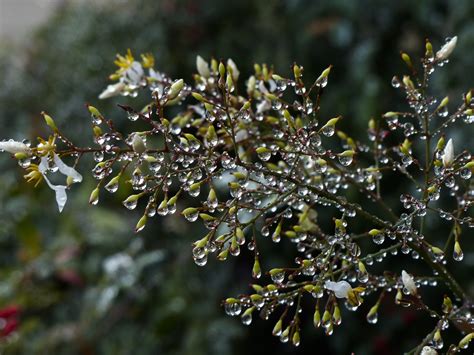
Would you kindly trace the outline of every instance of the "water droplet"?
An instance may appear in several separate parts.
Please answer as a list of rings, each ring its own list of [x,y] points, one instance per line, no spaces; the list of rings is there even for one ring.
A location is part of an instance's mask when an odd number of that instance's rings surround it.
[[[372,324],[376,324],[378,321],[378,313],[376,312],[370,312],[367,316],[366,318],[368,323]]]

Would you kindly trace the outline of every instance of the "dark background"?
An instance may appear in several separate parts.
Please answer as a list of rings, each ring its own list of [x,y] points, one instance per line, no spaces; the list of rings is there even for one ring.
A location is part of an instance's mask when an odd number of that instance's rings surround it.
[[[46,132],[40,113],[43,109],[53,116],[57,124],[79,144],[87,145],[91,138],[89,117],[84,105],[88,101],[115,120],[121,129],[130,128],[124,115],[114,107],[118,103],[131,103],[126,97],[98,102],[97,96],[107,83],[107,75],[112,72],[114,55],[130,48],[135,53],[150,52],[155,55],[158,69],[191,82],[197,53],[204,57],[233,58],[244,77],[251,73],[254,62],[273,64],[277,72],[288,75],[293,61],[304,66],[305,77],[311,80],[330,64],[334,65],[322,105],[323,118],[344,114],[343,129],[361,138],[370,118],[403,107],[403,96],[390,86],[391,77],[406,70],[399,56],[400,50],[408,51],[414,60],[424,53],[424,38],[430,38],[435,48],[439,48],[447,36],[458,35],[458,45],[449,65],[434,75],[432,86],[440,98],[448,94],[454,102],[473,85],[474,2],[468,0],[450,1],[376,1],[228,0],[181,1],[136,0],[132,1],[107,1],[100,5],[65,1],[43,27],[31,35],[26,46],[19,49],[2,48],[0,58],[0,138],[31,139]],[[23,182],[22,171],[7,155],[0,156],[0,306],[17,305],[22,312],[17,332],[0,340],[7,354],[247,354],[270,353],[398,354],[415,346],[432,328],[432,322],[423,315],[397,307],[387,298],[376,325],[368,325],[363,312],[343,315],[343,323],[329,338],[311,326],[312,304],[306,306],[308,321],[302,332],[302,345],[296,349],[271,336],[272,323],[256,319],[249,328],[224,315],[220,303],[223,298],[247,292],[250,281],[251,255],[221,263],[211,260],[203,270],[194,265],[191,256],[191,243],[202,234],[176,215],[163,219],[157,218],[138,236],[131,233],[140,213],[125,210],[120,203],[129,191],[121,190],[114,196],[102,194],[100,207],[89,207],[86,201],[95,184],[91,176],[71,190],[65,212],[58,216],[52,191],[44,187],[35,189]],[[454,271],[472,292],[472,277],[465,271],[474,265],[472,242],[465,247],[465,266]],[[291,262],[291,255],[269,245],[264,267]],[[403,181],[392,178],[385,189],[387,202],[397,207]],[[451,133],[462,146],[472,146],[472,128],[466,129],[462,125]],[[104,262],[122,260],[123,267],[118,274],[106,273]],[[429,219],[431,230],[446,231],[449,226]],[[433,299],[439,302],[442,292],[433,291]],[[82,163],[84,175],[93,166]]]

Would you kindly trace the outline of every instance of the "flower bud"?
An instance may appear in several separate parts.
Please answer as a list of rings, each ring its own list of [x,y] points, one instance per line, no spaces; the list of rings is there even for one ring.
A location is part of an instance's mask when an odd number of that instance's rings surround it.
[[[44,111],[40,114],[42,114],[44,119],[46,123],[54,132],[58,131],[57,127],[52,117],[47,114]]]
[[[145,226],[147,221],[147,216],[145,215],[147,214],[143,215],[137,223],[136,225],[135,232],[137,233],[144,229]]]
[[[196,67],[199,74],[201,76],[205,78],[209,78],[210,76],[210,72],[209,65],[202,57],[198,55],[196,58]]]
[[[457,35],[446,42],[442,47],[436,54],[436,60],[441,61],[443,61],[447,59],[451,54],[456,46],[457,42]]]
[[[168,96],[168,100],[172,100],[176,98],[180,93],[182,90],[184,86],[184,82],[183,79],[180,79],[176,81],[171,85]]]

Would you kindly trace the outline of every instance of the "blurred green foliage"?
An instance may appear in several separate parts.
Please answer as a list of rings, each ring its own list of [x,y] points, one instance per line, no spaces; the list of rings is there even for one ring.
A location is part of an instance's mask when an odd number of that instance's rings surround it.
[[[287,74],[294,61],[304,66],[306,78],[314,78],[329,64],[335,65],[322,105],[323,115],[345,114],[344,128],[362,134],[369,118],[396,107],[402,98],[390,87],[391,76],[403,70],[398,52],[402,49],[415,57],[423,52],[423,40],[428,36],[438,48],[448,35],[459,35],[459,44],[451,59],[454,63],[436,74],[433,86],[457,97],[472,84],[474,65],[470,51],[474,44],[474,4],[471,0],[447,1],[395,1],[291,0],[287,1],[217,0],[191,1],[165,0],[110,1],[97,5],[66,2],[40,30],[33,34],[28,46],[19,50],[0,49],[0,138],[33,139],[45,130],[39,112],[46,110],[67,134],[86,146],[91,136],[89,118],[84,105],[88,101],[119,122],[120,129],[127,130],[127,119],[115,107],[115,103],[129,103],[123,98],[100,102],[95,98],[107,82],[107,74],[113,71],[113,56],[130,48],[136,53],[151,52],[156,56],[158,67],[176,77],[191,78],[196,56],[234,59],[243,74],[250,73],[255,62],[274,64],[277,71]],[[101,207],[87,208],[87,198],[94,184],[91,177],[72,191],[65,211],[59,217],[50,189],[34,189],[24,183],[13,161],[3,154],[0,158],[0,306],[19,305],[21,312],[19,332],[0,341],[7,353],[102,354],[175,354],[330,353],[396,354],[413,346],[430,329],[421,327],[406,334],[405,329],[416,320],[410,312],[397,312],[388,304],[378,326],[350,326],[364,321],[352,314],[333,337],[327,339],[309,326],[304,327],[303,344],[297,351],[270,336],[272,324],[260,322],[247,329],[236,320],[225,317],[219,305],[221,298],[240,292],[251,282],[248,259],[219,265],[214,261],[201,271],[192,262],[190,244],[200,233],[177,218],[158,219],[138,237],[132,234],[137,217],[119,206],[126,190],[113,197],[104,196]],[[279,258],[269,246],[264,266],[269,267]],[[469,132],[458,131],[456,135],[468,142]],[[395,185],[392,200],[399,200]]]

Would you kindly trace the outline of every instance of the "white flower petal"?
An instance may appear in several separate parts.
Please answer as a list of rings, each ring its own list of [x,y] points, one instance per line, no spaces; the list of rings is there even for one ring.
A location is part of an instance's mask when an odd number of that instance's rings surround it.
[[[29,153],[30,150],[28,146],[24,143],[12,140],[8,140],[10,141],[6,141],[0,142],[0,151],[4,151],[8,152],[12,154],[21,153],[25,153],[25,154]]]
[[[123,82],[119,82],[117,83],[108,85],[106,89],[99,95],[99,99],[105,99],[116,96],[120,95],[126,86]]]
[[[57,154],[54,154],[54,161],[60,172],[64,175],[68,177],[71,177],[75,183],[80,183],[82,180],[82,175],[78,173],[75,169],[71,167],[66,165],[59,157]]]
[[[47,175],[43,175],[44,178],[46,182],[51,189],[55,191],[55,196],[59,211],[61,213],[67,201],[67,196],[66,191],[67,187],[62,185],[56,185],[52,184],[46,176]]]
[[[44,176],[49,167],[48,160],[46,157],[42,157],[40,163],[38,167],[38,169]]]
[[[326,289],[327,289],[334,292],[335,296],[338,298],[347,298],[349,293],[352,289],[351,285],[346,281],[332,282],[334,281],[326,281],[324,285]]]
[[[450,55],[453,51],[457,43],[457,36],[454,36],[454,37],[444,44],[440,50],[436,53],[436,59],[440,61],[446,60]]]
[[[196,58],[196,67],[199,74],[201,76],[205,78],[209,78],[210,76],[210,71],[208,63],[200,56],[198,55]]]
[[[126,71],[124,75],[130,82],[130,83],[135,85],[139,85],[144,75],[144,71],[142,65],[138,62],[134,61],[132,64]]]
[[[262,113],[270,109],[271,109],[271,104],[268,100],[264,100],[257,104],[257,113]]]
[[[238,79],[240,74],[240,72],[237,67],[235,63],[232,59],[229,58],[227,61],[227,66],[231,68],[232,72],[232,77],[235,83]]]
[[[450,138],[444,149],[443,155],[442,158],[443,165],[444,167],[448,167],[451,166],[454,160],[454,150],[452,138],[451,140]]]
[[[408,274],[405,270],[402,270],[402,282],[404,286],[409,292],[412,295],[416,295],[417,293],[417,287],[414,280],[412,276]]]

